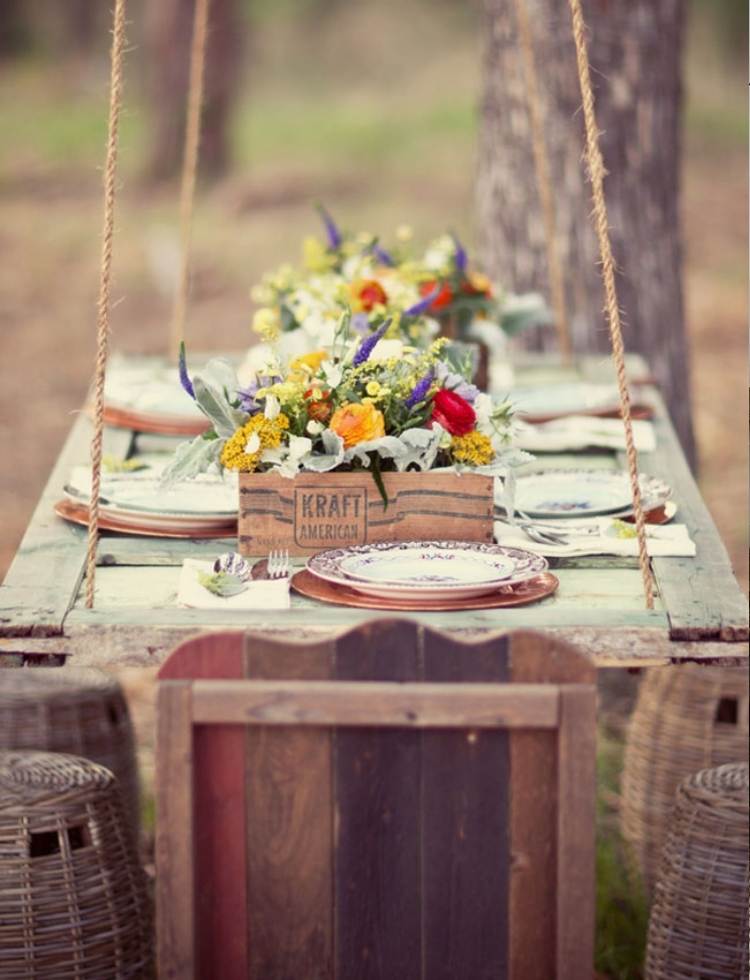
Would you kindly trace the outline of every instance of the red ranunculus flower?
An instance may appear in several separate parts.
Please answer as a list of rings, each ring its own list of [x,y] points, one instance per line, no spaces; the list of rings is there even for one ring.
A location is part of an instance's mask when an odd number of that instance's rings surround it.
[[[370,312],[377,305],[385,305],[388,298],[386,292],[378,281],[364,279],[355,281],[350,287],[353,300],[352,306],[355,312]]]
[[[439,290],[429,307],[429,312],[438,312],[448,306],[454,299],[453,293],[449,285],[445,282],[441,284],[435,280],[431,280],[425,282],[420,285],[420,294],[425,297],[433,293],[439,286]]]
[[[473,407],[461,396],[450,390],[442,389],[435,394],[433,401],[433,409],[431,421],[436,422],[452,435],[457,436],[466,435],[474,429],[476,422],[476,416]]]

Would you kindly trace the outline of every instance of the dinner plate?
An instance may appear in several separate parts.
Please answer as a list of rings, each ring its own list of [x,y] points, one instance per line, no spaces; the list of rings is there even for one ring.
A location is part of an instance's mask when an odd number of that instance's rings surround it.
[[[517,479],[515,493],[515,505],[517,510],[532,517],[573,517],[603,515],[627,508],[632,500],[630,483],[626,473],[578,469],[574,470],[549,470],[523,475]]]
[[[519,583],[542,574],[547,568],[546,561],[528,551],[478,542],[426,541],[422,542],[386,542],[322,552],[308,560],[307,569],[319,578],[371,596],[436,599],[448,597],[467,598]]]
[[[99,516],[99,529],[131,535],[154,537],[203,539],[236,538],[237,530],[237,521],[214,525],[194,524],[171,525],[154,522],[143,522],[137,519],[130,519],[114,514],[105,507],[100,507]],[[63,499],[54,504],[54,511],[60,517],[75,524],[88,525],[89,515],[89,506],[70,499]]]
[[[619,401],[617,388],[612,385],[602,385],[579,383],[570,383],[528,387],[519,387],[511,390],[510,399],[519,415],[525,416],[560,415],[606,409],[617,408]]]
[[[203,475],[165,487],[161,484],[158,469],[152,468],[130,473],[106,473],[102,475],[99,503],[120,517],[137,519],[144,523],[150,517],[160,523],[185,521],[207,523],[225,523],[236,518],[238,507],[237,479]],[[73,501],[89,504],[91,482],[89,466],[73,467],[69,483],[62,490]]]

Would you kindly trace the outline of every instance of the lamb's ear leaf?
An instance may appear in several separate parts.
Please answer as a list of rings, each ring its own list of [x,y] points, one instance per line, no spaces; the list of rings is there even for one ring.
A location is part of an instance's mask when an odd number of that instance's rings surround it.
[[[194,477],[204,472],[214,463],[218,464],[225,440],[217,438],[208,441],[202,435],[196,437],[190,442],[183,443],[178,446],[171,461],[162,473],[161,480],[163,486],[169,486],[181,481]]]

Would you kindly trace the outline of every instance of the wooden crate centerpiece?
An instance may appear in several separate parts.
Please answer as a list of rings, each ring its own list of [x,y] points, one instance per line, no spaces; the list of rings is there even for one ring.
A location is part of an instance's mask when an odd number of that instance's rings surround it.
[[[447,539],[491,542],[493,531],[493,477],[463,472],[390,472],[382,474],[388,500],[386,508],[370,471],[353,472],[301,473],[291,479],[275,473],[241,473],[239,481],[239,550],[244,556],[266,555],[271,548],[285,548],[294,556],[309,556],[326,549],[368,544],[372,542]]]

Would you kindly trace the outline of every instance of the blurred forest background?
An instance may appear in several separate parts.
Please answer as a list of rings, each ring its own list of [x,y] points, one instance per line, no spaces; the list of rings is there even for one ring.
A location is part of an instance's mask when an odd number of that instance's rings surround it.
[[[452,225],[474,242],[476,142],[483,39],[480,3],[462,0],[215,0],[216,33],[225,37],[215,78],[209,70],[208,93],[214,119],[227,118],[226,138],[206,132],[204,180],[195,217],[193,287],[187,335],[190,348],[238,349],[251,343],[249,287],[275,262],[297,258],[301,236],[318,228],[309,202],[322,198],[345,224],[379,230],[385,237],[406,220],[423,239]],[[0,356],[2,363],[0,451],[7,462],[1,484],[0,576],[4,573],[74,412],[83,400],[92,371],[101,207],[100,180],[106,125],[110,5],[80,0],[4,0],[0,20]],[[747,583],[746,313],[747,113],[745,82],[747,11],[744,0],[691,0],[684,72],[686,90],[683,216],[686,245],[686,297],[701,483],[743,583]],[[123,350],[158,352],[165,348],[177,241],[177,182],[169,178],[177,154],[185,46],[190,32],[191,4],[183,0],[131,1],[116,240],[112,345]],[[174,5],[186,8],[182,43],[168,12]]]

